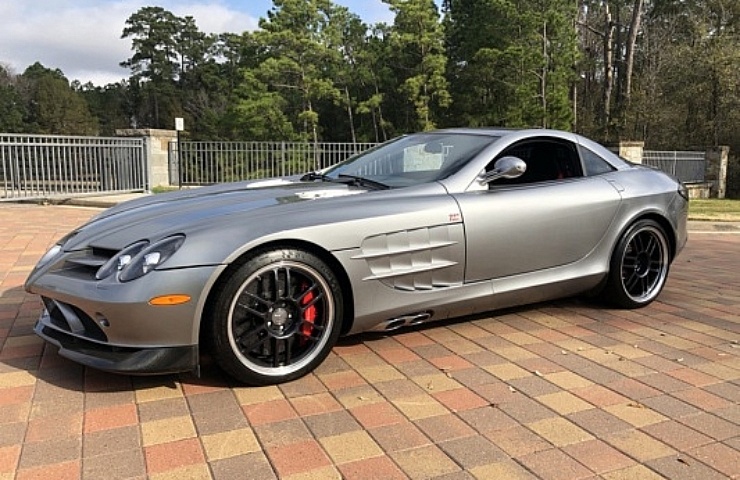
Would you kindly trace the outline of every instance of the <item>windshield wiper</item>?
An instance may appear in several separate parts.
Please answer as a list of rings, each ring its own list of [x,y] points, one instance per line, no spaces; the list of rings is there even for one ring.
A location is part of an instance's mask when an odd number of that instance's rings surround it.
[[[376,190],[383,190],[391,188],[383,183],[374,180],[359,176],[344,174],[339,174],[337,179],[343,179],[348,180],[346,184],[362,187],[367,187]]]
[[[313,171],[305,174],[300,178],[300,181],[312,181],[317,180],[328,181],[330,182],[336,180],[318,171]]]
[[[346,174],[339,174],[336,178],[317,171],[305,173],[300,179],[302,181],[311,181],[320,180],[324,182],[340,183],[342,184],[370,188],[376,190],[382,190],[389,189],[389,186],[380,182],[359,176]]]

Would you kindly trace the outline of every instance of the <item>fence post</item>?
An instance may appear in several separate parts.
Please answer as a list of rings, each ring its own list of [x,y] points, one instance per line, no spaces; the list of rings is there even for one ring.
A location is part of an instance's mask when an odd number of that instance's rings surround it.
[[[724,199],[726,195],[727,177],[729,154],[729,146],[718,146],[708,148],[706,152],[705,181],[711,183],[710,194],[710,198],[715,198]]]
[[[634,163],[643,164],[643,158],[644,142],[640,141],[620,141],[619,146],[619,156],[620,156]]]
[[[116,136],[121,137],[143,137],[145,146],[144,151],[144,170],[145,174],[148,179],[147,188],[150,189],[155,186],[168,186],[172,185],[169,173],[169,143],[176,138],[176,131],[172,130],[154,129],[120,129],[116,131]]]
[[[280,176],[283,177],[285,176],[285,168],[286,156],[285,158],[286,152],[286,146],[285,141],[281,141],[281,149]]]

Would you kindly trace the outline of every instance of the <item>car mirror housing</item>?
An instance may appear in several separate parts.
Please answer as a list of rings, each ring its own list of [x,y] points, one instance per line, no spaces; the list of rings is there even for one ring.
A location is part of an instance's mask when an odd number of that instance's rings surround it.
[[[493,170],[483,173],[478,181],[483,185],[486,185],[500,178],[513,179],[517,178],[524,174],[526,170],[526,163],[520,158],[512,156],[504,156],[495,162]]]

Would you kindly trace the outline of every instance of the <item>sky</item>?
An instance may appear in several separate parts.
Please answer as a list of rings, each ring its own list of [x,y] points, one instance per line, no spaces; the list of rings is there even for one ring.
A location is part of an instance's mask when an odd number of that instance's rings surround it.
[[[119,63],[131,57],[131,39],[120,39],[127,18],[144,6],[159,6],[181,17],[189,15],[194,17],[199,29],[206,33],[240,32],[257,29],[259,17],[266,17],[266,12],[272,8],[272,0],[161,0],[157,2],[137,0],[0,0],[0,63],[16,74],[21,74],[29,66],[38,61],[48,68],[59,68],[70,81],[91,82],[96,85],[105,85],[129,77],[129,70],[120,67]],[[334,0],[335,4],[344,6],[370,24],[381,22],[393,23],[393,16],[388,7],[379,0]]]

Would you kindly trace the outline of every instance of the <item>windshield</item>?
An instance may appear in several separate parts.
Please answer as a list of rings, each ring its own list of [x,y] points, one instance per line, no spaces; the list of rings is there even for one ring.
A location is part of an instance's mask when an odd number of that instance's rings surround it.
[[[340,179],[350,177],[364,179],[393,188],[409,186],[440,180],[457,171],[485,147],[499,138],[489,135],[440,132],[438,133],[421,133],[397,138],[356,156],[327,170],[324,174],[330,179]]]

